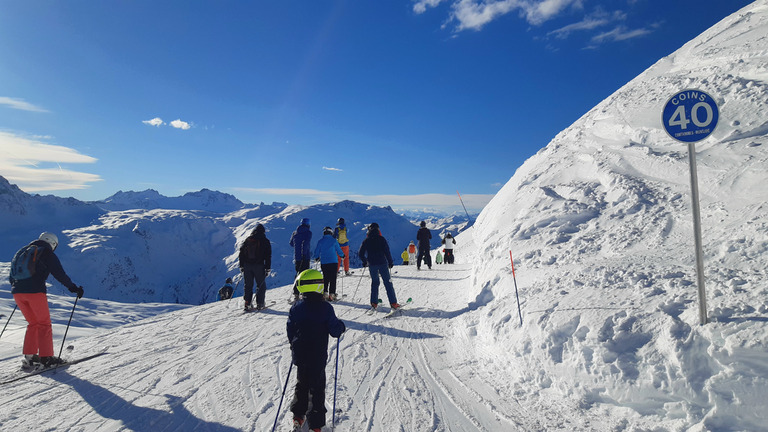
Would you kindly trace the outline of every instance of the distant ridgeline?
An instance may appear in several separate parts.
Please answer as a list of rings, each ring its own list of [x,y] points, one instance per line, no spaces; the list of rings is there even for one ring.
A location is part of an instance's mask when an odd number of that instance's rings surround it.
[[[44,230],[60,233],[61,243],[57,251],[69,276],[86,288],[90,297],[127,302],[154,302],[198,304],[214,301],[218,290],[226,278],[238,276],[237,248],[258,223],[264,224],[273,249],[273,276],[267,280],[269,288],[291,283],[295,274],[289,238],[304,217],[311,219],[312,249],[321,237],[324,225],[334,227],[339,217],[347,222],[352,267],[360,266],[357,250],[365,236],[367,224],[377,221],[389,243],[395,263],[400,263],[399,255],[409,242],[415,239],[418,224],[386,207],[372,206],[351,201],[307,206],[290,206],[284,203],[260,204],[244,204],[232,195],[205,189],[178,197],[164,197],[156,191],[120,192],[102,201],[84,202],[71,198],[27,194],[0,176],[0,232],[4,240],[0,247],[0,262],[9,262],[17,250],[34,239]],[[447,229],[458,231],[467,221],[454,217],[430,220],[434,238],[433,247],[439,246],[439,236]],[[64,289],[54,280],[52,292]]]

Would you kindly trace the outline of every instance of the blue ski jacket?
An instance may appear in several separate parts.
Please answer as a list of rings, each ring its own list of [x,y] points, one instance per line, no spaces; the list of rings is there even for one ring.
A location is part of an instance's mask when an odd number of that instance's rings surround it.
[[[327,357],[328,339],[329,335],[338,338],[346,329],[345,324],[337,318],[332,305],[324,300],[320,293],[308,293],[291,307],[286,326],[288,339],[291,347],[293,363],[298,366],[316,367],[320,369],[325,368]]]
[[[310,244],[312,236],[309,225],[301,224],[292,234],[289,245],[294,248],[294,257],[296,261],[307,260],[311,259],[311,253]]]
[[[322,264],[327,264],[338,263],[338,256],[344,257],[343,252],[337,240],[333,236],[332,234],[326,234],[318,241],[314,253],[314,259],[320,258]]]

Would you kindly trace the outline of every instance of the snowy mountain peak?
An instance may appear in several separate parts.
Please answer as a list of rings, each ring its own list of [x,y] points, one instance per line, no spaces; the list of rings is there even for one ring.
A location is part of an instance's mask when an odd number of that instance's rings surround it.
[[[139,192],[130,191],[126,192],[121,191],[104,200],[96,202],[107,210],[154,209],[199,210],[221,213],[228,213],[242,208],[244,204],[231,194],[205,189],[195,192],[190,192],[178,197],[166,197],[152,189]]]

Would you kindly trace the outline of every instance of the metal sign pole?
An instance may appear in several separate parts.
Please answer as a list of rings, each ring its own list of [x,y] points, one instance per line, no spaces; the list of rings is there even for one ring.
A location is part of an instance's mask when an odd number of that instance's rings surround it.
[[[699,311],[700,325],[708,323],[704,272],[703,244],[701,232],[701,219],[699,201],[699,195],[697,174],[695,144],[693,143],[688,143],[692,203],[696,264],[697,281],[699,302]]]
[[[716,101],[709,95],[701,90],[693,89],[687,89],[677,93],[670,98],[665,105],[662,112],[662,123],[667,133],[674,139],[688,144],[693,218],[697,282],[698,288],[700,325],[708,323],[704,272],[703,247],[698,184],[696,162],[695,142],[705,139],[713,132],[717,125],[719,118],[719,111]]]

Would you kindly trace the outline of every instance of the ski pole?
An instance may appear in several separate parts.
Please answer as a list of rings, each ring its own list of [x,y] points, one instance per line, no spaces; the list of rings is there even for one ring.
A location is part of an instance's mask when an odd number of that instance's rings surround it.
[[[361,274],[361,277],[358,283],[354,293],[352,297],[353,299],[356,298],[356,294],[358,290],[364,276],[365,271],[367,267],[363,267],[363,270]]]
[[[16,308],[17,310],[17,305],[15,305],[13,310],[8,319],[8,320],[3,328],[2,332],[0,332],[0,337],[2,337],[2,335],[4,332],[11,319],[11,318],[15,312]]]
[[[334,384],[333,406],[332,423],[332,429],[335,429],[335,425],[336,403],[337,387],[338,371],[338,367],[339,355],[341,334],[337,340],[336,359],[335,369]]]
[[[64,345],[71,322],[77,303],[79,297],[76,297],[72,311],[66,328],[59,354],[59,358],[60,358],[64,347]]]
[[[234,296],[235,296],[237,288],[239,287],[239,285],[243,278],[242,273],[241,274],[241,279],[237,282],[236,286],[233,291],[233,292],[228,301],[229,303]]]
[[[523,324],[523,319],[522,317],[520,304],[518,290],[517,286],[515,273],[514,264],[512,257],[512,252],[510,249],[510,257],[512,268],[513,278],[515,289],[519,314],[521,327]]]
[[[289,369],[284,387],[283,392],[281,396],[277,412],[277,416],[276,417],[273,425],[272,432],[274,432],[276,428],[277,422],[279,417],[282,404],[285,393],[287,389],[288,383],[290,376],[293,364],[293,362],[291,361]]]

